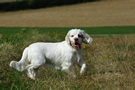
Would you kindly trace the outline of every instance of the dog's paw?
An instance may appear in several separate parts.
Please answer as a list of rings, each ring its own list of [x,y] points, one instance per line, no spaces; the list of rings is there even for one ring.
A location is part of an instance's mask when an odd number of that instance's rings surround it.
[[[28,76],[28,78],[35,81],[36,79],[33,77]]]

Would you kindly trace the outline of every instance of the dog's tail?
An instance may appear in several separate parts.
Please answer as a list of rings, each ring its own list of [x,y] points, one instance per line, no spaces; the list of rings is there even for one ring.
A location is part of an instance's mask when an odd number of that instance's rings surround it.
[[[10,67],[12,67],[18,70],[18,71],[22,71],[21,72],[25,70],[28,64],[27,57],[28,59],[28,48],[26,48],[23,53],[21,60],[19,62],[13,61],[10,62]]]

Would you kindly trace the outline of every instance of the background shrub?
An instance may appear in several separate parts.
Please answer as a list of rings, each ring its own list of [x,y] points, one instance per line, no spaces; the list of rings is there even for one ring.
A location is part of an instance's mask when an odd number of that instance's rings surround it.
[[[3,11],[15,10],[26,9],[34,9],[46,7],[56,6],[65,5],[78,3],[92,1],[98,1],[96,0],[50,0],[52,1],[48,0],[27,0],[17,1],[17,0],[13,2],[4,2],[2,3],[1,1],[0,6],[0,10]]]

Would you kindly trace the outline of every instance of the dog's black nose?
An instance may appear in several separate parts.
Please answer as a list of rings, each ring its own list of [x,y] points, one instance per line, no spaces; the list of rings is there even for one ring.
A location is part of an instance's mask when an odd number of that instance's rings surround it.
[[[78,41],[78,38],[74,38],[75,41]]]

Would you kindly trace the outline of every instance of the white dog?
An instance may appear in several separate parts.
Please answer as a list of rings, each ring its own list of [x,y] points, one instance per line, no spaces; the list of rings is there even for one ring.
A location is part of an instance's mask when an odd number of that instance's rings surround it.
[[[92,38],[82,30],[78,29],[73,29],[68,32],[66,38],[65,36],[65,41],[60,42],[56,43],[43,43],[41,42],[32,44],[24,50],[21,60],[19,62],[13,61],[10,63],[10,67],[12,67],[18,70],[19,71],[25,71],[23,70],[27,69],[28,75],[31,79],[35,80],[36,74],[36,72],[39,67],[44,65],[53,67],[57,69],[59,69],[66,72],[74,77],[76,77],[73,70],[72,71],[72,66],[75,65],[79,65],[77,66],[81,67],[80,73],[82,74],[86,72],[87,71],[87,67],[86,64],[83,59],[82,54],[83,56],[82,47],[82,42],[89,44],[91,41],[92,43]]]

